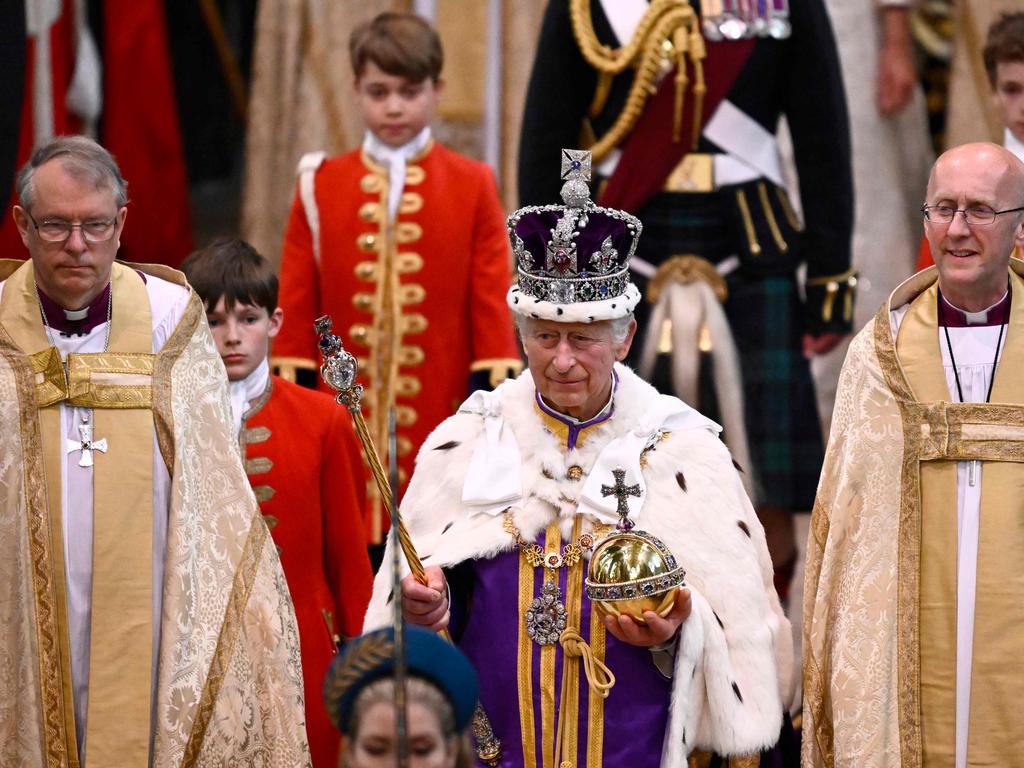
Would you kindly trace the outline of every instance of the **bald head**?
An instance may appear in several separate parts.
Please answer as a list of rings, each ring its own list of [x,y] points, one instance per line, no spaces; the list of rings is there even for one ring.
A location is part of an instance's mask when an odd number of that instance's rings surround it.
[[[1024,165],[1010,151],[991,143],[972,143],[953,148],[940,156],[933,166],[928,184],[926,206],[956,211],[951,220],[944,221],[937,211],[925,219],[924,228],[939,275],[939,287],[945,297],[958,307],[967,311],[980,311],[1002,298],[1007,288],[1007,269],[1015,244],[1024,244],[1024,212],[1015,209],[1024,208]],[[987,219],[993,210],[999,215]]]
[[[1024,205],[1024,164],[1013,153],[1001,146],[990,142],[976,142],[958,146],[944,152],[934,163],[929,177],[927,189],[927,202],[932,202],[936,177],[944,178],[948,175],[956,176],[971,168],[983,168],[992,172],[999,180],[1000,185],[1008,198],[1007,202],[1014,202],[1009,207]]]

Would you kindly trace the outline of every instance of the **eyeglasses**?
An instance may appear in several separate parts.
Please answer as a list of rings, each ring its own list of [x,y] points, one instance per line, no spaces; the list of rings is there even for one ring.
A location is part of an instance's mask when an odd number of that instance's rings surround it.
[[[117,218],[106,220],[93,220],[75,223],[62,220],[45,220],[38,223],[31,214],[26,211],[39,236],[43,241],[53,243],[63,243],[69,238],[74,228],[80,228],[83,237],[87,242],[95,244],[110,241],[116,229]]]
[[[981,205],[960,209],[951,205],[939,204],[937,205],[926,205],[921,208],[926,220],[933,223],[951,223],[957,213],[962,213],[967,225],[989,225],[993,223],[998,215],[1009,213],[1024,211],[1024,207],[996,211],[988,206]]]

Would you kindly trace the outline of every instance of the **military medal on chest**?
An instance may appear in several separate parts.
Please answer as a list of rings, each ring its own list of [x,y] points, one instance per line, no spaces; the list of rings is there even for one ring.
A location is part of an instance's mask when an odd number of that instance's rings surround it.
[[[677,588],[684,583],[685,571],[662,541],[650,533],[636,528],[629,516],[628,498],[642,496],[639,485],[625,483],[626,470],[618,468],[613,471],[614,483],[602,486],[602,496],[616,496],[619,521],[615,530],[598,544],[591,558],[585,585],[587,595],[602,613],[618,616],[625,613],[641,624],[646,623],[643,617],[644,611],[652,611],[664,617],[672,610]]]

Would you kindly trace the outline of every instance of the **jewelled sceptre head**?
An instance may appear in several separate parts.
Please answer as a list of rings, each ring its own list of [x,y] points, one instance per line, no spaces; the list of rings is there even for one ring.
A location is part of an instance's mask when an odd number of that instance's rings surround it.
[[[355,382],[358,367],[356,358],[344,349],[341,339],[333,331],[333,324],[330,316],[322,316],[315,321],[315,329],[319,337],[319,347],[324,360],[320,368],[321,376],[327,384],[337,391],[336,400],[351,410],[359,410],[364,387]]]
[[[356,431],[382,500],[387,509],[394,509],[394,526],[401,549],[416,580],[425,585],[428,581],[421,561],[398,509],[392,504],[393,496],[389,477],[381,462],[361,412],[362,385],[356,383],[358,368],[357,359],[344,349],[342,341],[334,332],[331,317],[325,315],[315,320],[314,327],[319,338],[318,343],[323,359],[320,371],[325,382],[336,391],[335,400],[349,410]],[[501,759],[502,749],[501,741],[495,736],[489,720],[481,705],[478,703],[471,722],[479,760],[487,766],[496,766]],[[453,642],[446,629],[438,633],[449,642]]]
[[[615,496],[620,519],[615,530],[599,543],[591,558],[585,583],[586,593],[602,613],[616,616],[625,613],[641,624],[646,623],[643,617],[644,611],[652,611],[664,617],[671,611],[677,589],[684,583],[685,571],[664,543],[654,535],[636,528],[634,521],[629,518],[628,498],[641,496],[639,484],[628,485],[625,481],[626,470],[618,468],[613,470],[614,484],[601,486],[603,496]]]

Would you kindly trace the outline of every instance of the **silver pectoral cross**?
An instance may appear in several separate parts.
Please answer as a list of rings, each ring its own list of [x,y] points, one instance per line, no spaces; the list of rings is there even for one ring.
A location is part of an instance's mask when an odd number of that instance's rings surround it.
[[[76,451],[81,451],[81,456],[78,463],[80,467],[90,467],[94,465],[93,451],[107,452],[107,442],[105,438],[93,441],[92,424],[85,419],[77,428],[82,439],[78,441],[71,439],[66,439],[66,453],[70,454]]]

